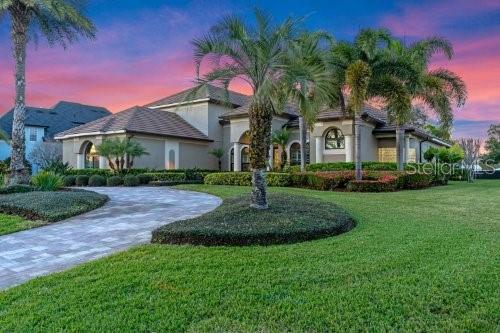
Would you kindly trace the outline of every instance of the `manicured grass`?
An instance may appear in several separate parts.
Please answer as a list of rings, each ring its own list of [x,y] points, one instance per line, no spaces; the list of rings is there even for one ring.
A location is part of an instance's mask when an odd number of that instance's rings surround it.
[[[40,220],[49,222],[53,222],[84,213],[104,205],[109,198],[105,195],[89,191],[76,190],[74,191],[34,191],[23,193],[17,193],[0,195],[0,212],[3,213],[21,216],[27,219],[35,221]],[[32,223],[29,227],[33,227]]]
[[[339,236],[289,245],[241,247],[211,247],[146,245],[57,274],[35,280],[0,294],[0,331],[113,331],[118,332],[141,331],[317,331],[425,331],[429,332],[458,331],[495,331],[499,324],[500,302],[500,218],[500,181],[479,181],[474,184],[458,183],[425,190],[384,193],[356,193],[322,192],[293,189],[271,189],[275,193],[297,193],[335,203],[347,209],[358,222],[356,228]],[[247,187],[187,186],[193,190],[203,190],[226,197],[249,192]]]
[[[23,230],[28,229],[46,224],[46,222],[42,221],[33,221],[27,220],[22,217],[10,215],[0,214],[0,235],[3,235]]]
[[[334,204],[305,196],[280,193],[270,193],[268,199],[271,203],[269,209],[263,210],[250,209],[247,195],[227,199],[213,211],[199,217],[187,220],[174,222],[157,229],[153,233],[152,242],[168,244],[187,244],[213,246],[218,245],[263,245],[291,243],[337,235],[350,230],[355,226],[355,222],[346,211]]]

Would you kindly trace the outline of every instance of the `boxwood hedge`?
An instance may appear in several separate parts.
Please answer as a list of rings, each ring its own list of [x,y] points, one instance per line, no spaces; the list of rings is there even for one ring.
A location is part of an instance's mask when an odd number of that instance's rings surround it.
[[[35,220],[43,220],[51,222],[58,221],[73,216],[78,215],[102,206],[108,200],[107,196],[93,192],[80,190],[66,191],[51,192],[37,191],[22,193],[18,193],[0,196],[0,212],[22,216],[28,219]]]
[[[252,172],[222,172],[220,173],[213,173],[206,175],[204,180],[205,184],[212,185],[226,185],[247,186],[251,186],[252,176]],[[267,186],[289,186],[291,183],[291,175],[286,173],[282,173],[268,172],[266,174]]]
[[[94,175],[90,177],[88,183],[89,186],[93,186],[97,187],[104,186],[106,185],[107,181],[105,177],[100,175]]]
[[[286,194],[269,194],[270,209],[264,210],[257,210],[249,207],[249,197],[245,196],[228,199],[220,206],[213,211],[193,219],[174,222],[153,231],[152,242],[157,243],[180,244],[189,244],[210,246],[229,245],[266,245],[298,242],[336,235],[351,230],[355,225],[354,221],[345,210],[334,204],[322,200],[308,197]]]

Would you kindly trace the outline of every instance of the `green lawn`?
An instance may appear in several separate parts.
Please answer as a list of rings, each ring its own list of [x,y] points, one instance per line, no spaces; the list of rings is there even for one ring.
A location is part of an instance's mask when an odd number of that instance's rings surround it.
[[[3,235],[31,228],[46,224],[46,222],[40,221],[30,221],[18,216],[0,214],[0,235]]]
[[[358,221],[357,227],[347,233],[334,237],[296,244],[265,247],[205,247],[146,245],[61,273],[34,280],[0,294],[0,331],[113,331],[117,332],[142,331],[316,331],[495,331],[500,325],[500,181],[479,181],[475,184],[453,183],[448,186],[425,190],[388,193],[349,193],[319,192],[295,189],[270,189],[274,192],[298,193],[334,202],[348,210]],[[225,197],[247,192],[248,188],[205,186],[188,186],[189,189],[206,191]]]

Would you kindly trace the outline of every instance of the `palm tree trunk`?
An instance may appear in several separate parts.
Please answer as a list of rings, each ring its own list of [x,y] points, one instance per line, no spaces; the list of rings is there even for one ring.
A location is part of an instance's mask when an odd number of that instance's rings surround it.
[[[265,172],[267,157],[269,151],[271,131],[272,113],[270,108],[257,103],[253,103],[250,108],[249,115],[250,148],[249,151],[250,166],[252,171],[252,186],[251,207],[258,209],[268,209]]]
[[[356,180],[362,180],[362,172],[361,151],[361,141],[360,124],[360,120],[356,114],[353,121],[354,123],[353,130],[354,130],[355,152],[355,176]]]
[[[299,130],[300,150],[300,166],[301,172],[305,172],[305,167],[306,161],[305,163],[306,151],[306,130],[303,117],[299,117]]]
[[[404,132],[399,124],[396,127],[396,150],[397,166],[400,171],[404,169],[404,150],[403,146],[404,142]]]
[[[7,182],[10,185],[22,183],[29,183],[29,176],[28,171],[25,167],[24,163],[25,155],[25,88],[26,84],[25,77],[26,51],[27,40],[28,18],[23,8],[16,8],[11,9],[12,23],[12,28],[13,52],[15,63],[15,103],[13,117],[11,148],[12,146],[10,169],[9,176]]]

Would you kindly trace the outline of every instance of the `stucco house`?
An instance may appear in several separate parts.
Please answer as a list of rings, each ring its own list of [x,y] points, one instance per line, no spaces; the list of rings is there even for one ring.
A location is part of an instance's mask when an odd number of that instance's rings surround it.
[[[248,116],[249,96],[209,85],[193,94],[191,89],[186,90],[143,106],[137,106],[56,134],[55,138],[63,141],[63,159],[76,168],[107,168],[106,158],[97,155],[95,147],[106,137],[131,137],[141,143],[150,154],[135,160],[135,167],[144,167],[160,169],[194,168],[218,169],[218,160],[208,152],[215,148],[222,148],[225,152],[222,165],[223,169],[238,171],[248,169],[249,120]],[[354,160],[354,142],[352,134],[352,120],[339,110],[329,109],[319,114],[313,129],[307,133],[307,152],[306,160],[312,163]],[[395,137],[395,127],[388,124],[386,112],[367,105],[363,109],[361,132],[362,145],[361,157],[363,161],[396,161]],[[416,127],[408,126],[405,130],[405,155],[407,161],[422,161],[422,153],[431,146],[449,146],[449,144]],[[300,163],[300,148],[297,110],[290,104],[283,112],[273,117],[272,126],[273,131],[286,127],[291,131],[291,136],[286,148],[291,164]],[[278,146],[270,146],[269,163],[270,168],[279,161],[280,152]]]
[[[102,107],[87,105],[65,101],[60,101],[51,108],[26,107],[25,128],[25,155],[27,160],[33,164],[33,171],[36,171],[37,167],[30,159],[30,155],[35,146],[40,143],[49,140],[53,140],[55,134],[111,114],[110,111]],[[0,128],[10,137],[12,133],[13,110],[12,109],[0,117]],[[4,160],[10,156],[11,152],[10,144],[6,141],[0,140],[0,160]]]

